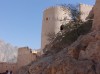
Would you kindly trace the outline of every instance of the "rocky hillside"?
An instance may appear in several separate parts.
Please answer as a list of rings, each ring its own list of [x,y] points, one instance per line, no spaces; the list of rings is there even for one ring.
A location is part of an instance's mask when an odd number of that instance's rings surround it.
[[[35,62],[34,61],[31,65],[21,68],[18,73],[19,74],[100,74],[100,31],[95,31],[83,36],[81,36],[76,40],[78,41],[76,41],[68,47],[67,47],[59,52],[55,54],[46,56],[46,55],[39,59]]]
[[[68,45],[69,44],[64,45],[64,47],[62,50],[62,46],[60,42],[59,45],[56,44],[57,41],[53,44],[55,44],[57,45],[53,48],[52,47],[54,46],[50,45],[49,47],[49,45],[43,50],[47,50],[44,55],[43,55],[35,61],[29,65],[22,68],[16,73],[19,74],[100,74],[100,28],[99,30],[100,26],[100,21],[98,21],[97,20],[99,26],[95,28],[96,24],[93,24],[92,28],[88,33],[84,34],[83,34],[79,36],[73,41]],[[96,9],[98,8],[99,10],[99,7],[95,7],[94,11],[98,10]],[[100,0],[97,0],[99,4],[97,5],[100,5]],[[99,19],[100,20],[100,16],[97,16]],[[61,45],[61,48],[58,48],[56,47],[60,47]],[[98,12],[100,13],[100,9]],[[94,12],[94,16],[96,15]],[[95,17],[94,20],[96,20]],[[73,32],[72,34],[74,35]],[[47,52],[48,51],[50,52]]]
[[[90,30],[87,30],[88,31],[86,32],[80,32],[85,29],[85,31],[86,31],[86,29],[86,28],[82,29],[80,30],[81,27],[83,28],[83,26],[81,26],[74,30],[73,30],[69,33],[70,32],[66,33],[67,35],[65,36],[65,31],[64,33],[65,39],[63,36],[62,40],[57,39],[60,37],[62,37],[63,33],[61,36],[57,37],[57,38],[56,42],[55,39],[53,43],[48,45],[44,50],[46,50],[42,56],[38,58],[37,59],[36,61],[20,69],[17,74],[100,74],[100,70],[99,69],[100,65],[99,60],[100,62],[100,56],[99,52],[100,44],[100,32],[98,31],[92,31],[91,32],[90,26],[82,24],[86,27],[89,27]],[[77,37],[77,31],[79,32]],[[90,25],[92,24],[87,23]],[[58,40],[60,41],[57,41]]]
[[[13,63],[17,62],[17,56],[18,48],[17,47],[13,47],[13,46],[9,44],[4,42],[5,41],[0,40],[0,62],[8,62]]]

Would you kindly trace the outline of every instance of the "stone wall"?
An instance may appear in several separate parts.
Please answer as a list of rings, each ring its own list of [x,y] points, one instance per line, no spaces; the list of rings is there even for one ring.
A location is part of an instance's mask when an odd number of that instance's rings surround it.
[[[27,65],[36,59],[36,55],[33,54],[31,49],[30,49],[27,47],[21,47],[23,48],[19,48],[18,53],[18,60],[17,61],[18,65],[18,69],[22,67],[23,66]]]
[[[12,63],[2,62],[0,64],[0,73],[7,71],[5,70],[12,71],[13,71],[14,74],[18,69],[19,69],[24,66],[25,66],[29,64],[33,61],[35,61],[37,56],[36,53],[32,53],[32,50],[27,47],[23,47],[18,49],[18,53],[17,62],[16,63]]]
[[[89,15],[90,11],[92,11],[93,6],[85,4],[80,4],[79,6],[81,13],[81,19],[84,21],[86,21],[87,16]]]
[[[11,71],[14,73],[17,71],[17,63],[9,63],[1,62],[0,65],[0,73],[2,73],[6,71],[6,70]]]
[[[94,7],[94,21],[93,26],[93,30],[100,30],[100,0],[96,0],[96,3]]]

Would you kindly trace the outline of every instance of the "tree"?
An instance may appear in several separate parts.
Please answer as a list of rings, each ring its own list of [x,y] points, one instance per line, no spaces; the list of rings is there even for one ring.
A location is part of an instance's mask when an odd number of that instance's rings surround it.
[[[76,21],[81,22],[82,22],[81,17],[79,17],[83,14],[82,13],[79,8],[79,4],[77,5],[67,4],[69,5],[63,4],[61,6],[68,9],[70,13],[70,15],[72,19],[71,21],[78,22]]]
[[[55,39],[56,35],[56,34],[52,32],[53,33],[48,33],[47,35],[49,43],[50,42],[51,42]]]

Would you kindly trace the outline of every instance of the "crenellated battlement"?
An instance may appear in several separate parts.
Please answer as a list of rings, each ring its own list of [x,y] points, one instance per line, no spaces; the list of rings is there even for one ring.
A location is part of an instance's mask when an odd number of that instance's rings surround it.
[[[93,5],[91,5],[80,3],[79,5],[85,6],[86,8],[89,7],[93,7]]]
[[[45,9],[44,12],[49,10],[52,9],[62,8],[64,6],[58,5],[54,6],[52,6]],[[66,9],[67,9],[67,8],[66,7]]]
[[[52,9],[62,8],[64,7],[60,5],[55,5],[57,6],[52,6],[45,9],[44,8],[44,12],[45,12]],[[83,6],[87,8],[92,8],[94,6],[92,5],[91,5],[80,3],[79,6]],[[65,7],[63,8],[66,8],[67,11],[67,8]]]

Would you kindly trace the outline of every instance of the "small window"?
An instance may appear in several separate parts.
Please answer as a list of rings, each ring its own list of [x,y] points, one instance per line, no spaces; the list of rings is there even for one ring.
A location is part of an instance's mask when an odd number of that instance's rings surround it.
[[[46,22],[48,19],[49,18],[46,18]]]
[[[64,25],[61,25],[60,28],[61,32],[64,28]]]

